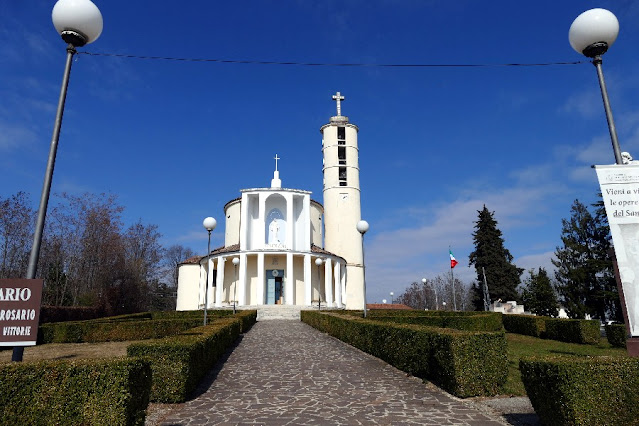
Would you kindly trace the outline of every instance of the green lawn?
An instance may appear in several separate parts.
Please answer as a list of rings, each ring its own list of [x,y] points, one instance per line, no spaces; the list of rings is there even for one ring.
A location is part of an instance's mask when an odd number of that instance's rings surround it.
[[[604,336],[598,345],[592,345],[567,343],[551,340],[541,339],[529,336],[511,333],[506,333],[508,345],[508,377],[503,389],[502,394],[506,395],[525,396],[526,394],[521,378],[519,367],[519,359],[523,357],[532,356],[548,356],[567,355],[584,357],[587,356],[627,356],[626,350],[622,348],[613,348]]]

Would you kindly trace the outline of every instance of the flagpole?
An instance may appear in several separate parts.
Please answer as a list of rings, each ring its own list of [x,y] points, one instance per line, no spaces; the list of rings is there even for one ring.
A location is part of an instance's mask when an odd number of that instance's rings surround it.
[[[455,287],[454,280],[453,265],[451,260],[450,264],[451,280],[452,290],[454,311],[457,311],[456,306]],[[453,255],[452,254],[452,251],[450,245],[449,247],[449,254]]]

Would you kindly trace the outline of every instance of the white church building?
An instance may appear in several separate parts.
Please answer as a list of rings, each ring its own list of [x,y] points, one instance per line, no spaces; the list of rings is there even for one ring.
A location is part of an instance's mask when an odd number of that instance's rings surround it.
[[[222,308],[230,306],[288,305],[315,306],[319,303],[324,307],[355,309],[363,309],[365,296],[362,237],[355,227],[361,219],[357,127],[341,114],[341,102],[345,98],[338,92],[332,97],[337,103],[337,115],[321,128],[323,161],[323,205],[311,199],[310,191],[284,188],[280,179],[276,154],[274,175],[269,188],[253,188],[241,190],[241,197],[230,201],[224,206],[225,226],[225,244],[204,256],[198,256],[185,260],[179,267],[177,301],[177,310],[195,310],[203,308],[207,299],[209,308]]]

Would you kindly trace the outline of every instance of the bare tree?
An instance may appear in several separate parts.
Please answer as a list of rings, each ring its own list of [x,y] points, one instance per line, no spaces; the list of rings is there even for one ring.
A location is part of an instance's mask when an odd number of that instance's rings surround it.
[[[28,262],[29,253],[31,245],[34,215],[30,203],[28,195],[23,192],[19,192],[7,199],[0,198],[0,278],[20,278],[25,276]]]
[[[195,254],[191,249],[178,244],[168,247],[164,252],[163,262],[165,277],[168,281],[168,285],[177,288],[178,282],[178,267],[181,262],[195,255]]]
[[[453,300],[453,286],[449,274],[441,274],[432,279],[427,279],[425,283],[421,282],[413,282],[398,298],[398,303],[403,303],[415,309],[442,310],[452,310],[454,305]],[[465,310],[473,307],[468,304],[469,292],[469,288],[467,284],[455,277],[454,295],[459,310]]]

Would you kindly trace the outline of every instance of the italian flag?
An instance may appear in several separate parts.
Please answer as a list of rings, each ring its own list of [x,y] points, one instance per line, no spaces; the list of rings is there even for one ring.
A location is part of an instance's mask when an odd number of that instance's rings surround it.
[[[450,262],[450,266],[452,270],[458,263],[455,258],[451,250],[449,248]]]

